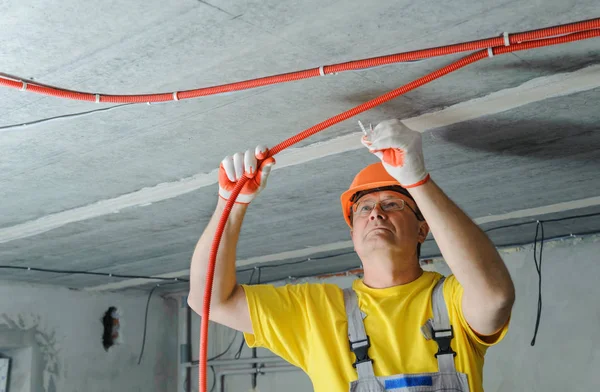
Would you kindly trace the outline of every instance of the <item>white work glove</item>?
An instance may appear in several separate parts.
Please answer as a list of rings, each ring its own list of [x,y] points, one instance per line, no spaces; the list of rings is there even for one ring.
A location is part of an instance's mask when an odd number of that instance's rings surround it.
[[[271,157],[267,158],[269,150],[266,146],[258,145],[254,151],[248,150],[244,153],[237,153],[232,156],[228,156],[221,162],[219,170],[219,196],[227,201],[238,180],[245,175],[250,178],[243,187],[236,200],[236,203],[243,204],[248,204],[265,188],[268,176],[272,167],[275,163],[275,159]]]
[[[365,146],[382,161],[383,165],[388,173],[393,177],[405,188],[413,188],[423,184],[429,180],[429,175],[425,167],[422,146],[422,138],[420,133],[409,128],[397,119],[382,121],[372,131],[366,130],[361,142]]]

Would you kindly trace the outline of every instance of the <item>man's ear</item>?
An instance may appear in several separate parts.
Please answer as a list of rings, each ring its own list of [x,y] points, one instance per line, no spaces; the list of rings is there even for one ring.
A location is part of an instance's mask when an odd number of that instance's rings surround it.
[[[426,221],[421,221],[420,224],[418,236],[418,241],[421,243],[423,243],[426,239],[428,235],[430,230],[428,225]]]

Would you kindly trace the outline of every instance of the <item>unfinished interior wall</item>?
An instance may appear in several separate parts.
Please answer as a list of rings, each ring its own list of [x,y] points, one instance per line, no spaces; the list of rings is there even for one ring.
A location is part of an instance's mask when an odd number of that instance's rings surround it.
[[[134,294],[110,293],[92,293],[39,285],[17,284],[0,280],[0,354],[11,359],[11,383],[10,392],[99,392],[110,391],[155,392],[172,391],[176,388],[177,324],[177,308],[174,301],[164,299],[155,293],[151,300],[148,315],[147,339],[142,362],[138,366],[138,357],[141,349],[147,293],[141,292]],[[103,325],[101,320],[104,313],[111,306],[116,306],[121,314],[122,343],[105,351],[102,343]]]
[[[548,242],[544,245],[542,263],[542,284],[543,306],[540,325],[535,346],[530,345],[533,335],[536,318],[538,295],[538,277],[534,262],[533,246],[503,250],[502,255],[510,271],[516,286],[517,297],[512,316],[510,329],[504,341],[488,351],[484,373],[484,387],[487,392],[540,391],[581,391],[596,390],[600,384],[600,343],[596,337],[600,326],[600,286],[597,281],[600,274],[600,235],[587,238]],[[258,390],[265,392],[285,390],[289,392],[312,391],[310,380],[300,371],[277,374],[267,374],[259,376],[257,382]],[[235,333],[225,327],[211,328],[212,335],[209,356],[220,352],[227,347]],[[224,390],[228,392],[251,391],[251,375],[225,376]],[[192,324],[194,354],[197,359],[199,318],[194,315]],[[349,287],[353,278],[345,277],[327,280],[343,287]],[[442,262],[435,262],[430,267],[446,275],[450,272],[446,264]],[[235,343],[224,358],[232,358],[239,346],[242,334],[238,334]],[[197,390],[197,371],[194,371],[191,386]],[[245,346],[241,358],[251,357],[251,350]],[[257,350],[257,356],[273,356],[267,350]]]

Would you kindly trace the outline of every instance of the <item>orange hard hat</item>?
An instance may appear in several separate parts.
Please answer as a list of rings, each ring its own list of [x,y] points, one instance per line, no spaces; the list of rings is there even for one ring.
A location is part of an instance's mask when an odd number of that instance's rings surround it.
[[[353,196],[359,192],[376,188],[388,187],[392,186],[401,188],[404,191],[399,182],[390,175],[388,173],[381,162],[379,162],[367,166],[356,175],[348,190],[341,195],[341,202],[344,218],[347,224],[352,228],[350,217],[351,208],[355,201],[356,200],[352,200]],[[408,191],[401,192],[412,199]]]

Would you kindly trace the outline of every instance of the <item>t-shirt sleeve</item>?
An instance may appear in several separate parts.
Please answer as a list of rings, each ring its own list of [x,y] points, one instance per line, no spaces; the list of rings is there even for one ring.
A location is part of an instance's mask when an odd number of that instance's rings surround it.
[[[455,277],[454,275],[451,275],[446,278],[444,285],[444,294],[448,306],[452,306],[452,310],[449,309],[450,317],[453,318],[458,318],[461,326],[466,332],[468,336],[478,349],[483,356],[488,348],[500,342],[504,337],[508,331],[509,324],[510,322],[510,316],[504,326],[495,333],[493,335],[485,336],[479,334],[470,327],[464,316],[462,308],[462,299],[464,291],[462,286]]]
[[[247,343],[250,347],[261,347],[266,348],[292,364],[306,370],[307,358],[309,358],[308,336],[311,332],[310,319],[306,310],[307,306],[309,285],[304,284],[300,285],[288,285],[281,287],[275,287],[271,285],[242,285],[246,295],[253,330],[253,334],[243,333]]]

